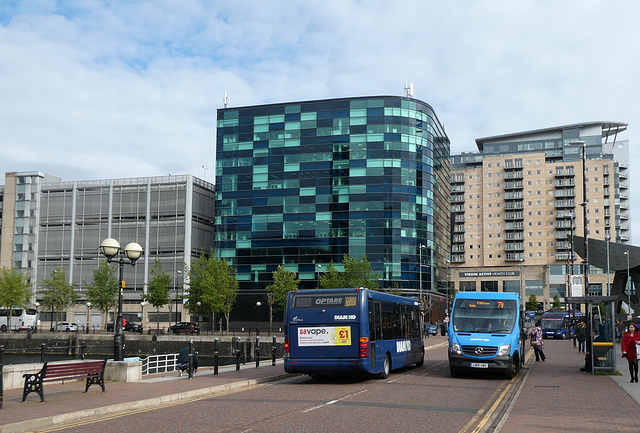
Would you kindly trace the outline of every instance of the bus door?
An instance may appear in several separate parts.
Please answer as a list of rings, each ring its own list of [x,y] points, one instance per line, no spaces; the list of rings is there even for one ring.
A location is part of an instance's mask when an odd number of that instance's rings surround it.
[[[384,348],[378,343],[381,339],[382,328],[381,319],[382,316],[381,311],[381,303],[378,301],[369,300],[369,327],[370,333],[369,337],[370,341],[370,356],[371,368],[375,369],[377,364],[377,360],[381,358],[384,354]]]

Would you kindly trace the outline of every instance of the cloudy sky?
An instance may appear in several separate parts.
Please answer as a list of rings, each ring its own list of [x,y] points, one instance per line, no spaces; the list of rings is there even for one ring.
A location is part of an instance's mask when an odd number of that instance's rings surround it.
[[[213,182],[216,109],[221,108],[225,90],[230,107],[297,100],[370,95],[403,95],[403,82],[414,82],[414,96],[430,104],[446,127],[453,153],[476,150],[474,138],[588,121],[616,121],[630,123],[622,138],[637,146],[640,109],[639,1],[550,0],[438,1],[325,0],[321,1],[93,0],[1,0],[0,5],[0,172],[38,170],[70,180],[192,173]],[[632,213],[640,213],[640,188],[634,188]],[[640,151],[631,157],[640,164]],[[633,238],[640,240],[640,224]]]

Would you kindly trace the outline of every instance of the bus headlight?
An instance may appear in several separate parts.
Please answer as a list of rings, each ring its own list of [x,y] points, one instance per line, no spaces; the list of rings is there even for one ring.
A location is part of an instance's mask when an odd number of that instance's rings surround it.
[[[509,344],[505,345],[500,346],[497,356],[507,356],[511,353],[510,352],[511,345]]]
[[[450,352],[461,356],[462,352],[459,344],[453,343],[451,343],[450,348]]]

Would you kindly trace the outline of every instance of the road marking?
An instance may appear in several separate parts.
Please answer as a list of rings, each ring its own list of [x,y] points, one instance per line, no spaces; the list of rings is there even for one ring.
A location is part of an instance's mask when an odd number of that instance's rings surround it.
[[[362,393],[367,392],[367,390],[363,390],[356,393],[348,395],[338,399],[330,401],[320,405],[306,409],[306,410],[301,411],[301,413],[307,413],[312,411],[318,409],[334,404],[338,402],[355,396]]]
[[[85,419],[80,421],[72,422],[66,424],[38,430],[35,430],[31,433],[45,433],[58,431],[76,427],[88,425],[110,420],[157,410],[190,403],[202,400],[224,396],[273,385],[272,383],[265,383],[263,384],[258,384],[239,389],[227,391],[209,395],[197,397],[192,399],[179,401],[151,407],[131,410],[125,413],[118,413],[97,418]]]

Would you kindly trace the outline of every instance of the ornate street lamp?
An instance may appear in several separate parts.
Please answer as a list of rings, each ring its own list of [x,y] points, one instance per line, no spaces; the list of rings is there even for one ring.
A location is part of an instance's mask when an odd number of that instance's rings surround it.
[[[117,258],[121,250],[119,242],[111,237],[103,241],[100,246],[101,251],[109,263],[116,262],[119,266],[119,276],[120,286],[118,292],[118,309],[115,324],[114,347],[114,361],[123,361],[124,336],[122,322],[123,316],[122,312],[123,304],[123,292],[124,286],[123,269],[126,262],[123,257]],[[137,243],[133,242],[126,245],[124,252],[126,256],[129,260],[131,265],[135,267],[135,262],[143,255],[143,248]]]
[[[86,328],[85,333],[88,334],[90,333],[90,321],[91,323],[90,316],[90,310],[92,303],[90,302],[86,302],[87,309],[87,313]]]
[[[256,319],[257,323],[256,330],[256,336],[259,336],[260,328],[260,323],[259,325],[260,317],[260,310],[259,310],[261,306],[262,305],[260,301],[257,301],[255,305],[256,305]]]

